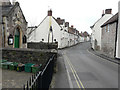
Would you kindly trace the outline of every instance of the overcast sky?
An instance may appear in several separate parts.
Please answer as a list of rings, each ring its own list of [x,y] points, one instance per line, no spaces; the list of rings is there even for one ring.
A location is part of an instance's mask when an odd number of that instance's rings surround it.
[[[63,19],[65,19],[65,21],[70,23],[70,25],[74,25],[75,28],[80,31],[88,31],[88,33],[91,33],[90,25],[91,26],[101,17],[103,10],[111,8],[112,9],[112,13],[115,14],[118,12],[118,1],[120,0],[16,0],[19,2],[26,19],[28,22],[28,26],[36,26],[46,17],[48,9],[52,9],[53,13],[53,15],[55,18],[59,17]]]

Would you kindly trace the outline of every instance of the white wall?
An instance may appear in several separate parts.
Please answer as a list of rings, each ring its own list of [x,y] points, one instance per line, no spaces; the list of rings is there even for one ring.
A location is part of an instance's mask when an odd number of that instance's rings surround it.
[[[30,39],[28,40],[31,40],[28,42],[32,42],[31,41],[34,42],[38,42],[42,41],[43,38],[45,40],[42,42],[48,42],[49,26],[50,18],[50,16],[47,16],[38,27],[31,35]],[[54,19],[55,18],[51,17],[51,24],[53,32],[53,42],[55,38],[57,42],[58,40],[58,48],[62,47],[60,45],[61,40],[60,39],[61,31],[60,33],[61,28]],[[52,38],[51,40],[52,36],[52,32],[50,35],[50,41],[49,42],[52,42]]]
[[[53,42],[55,38],[58,42],[58,48],[62,48],[74,45],[78,43],[78,37],[79,36],[69,33],[68,32],[68,27],[65,27],[64,23],[63,25],[58,25],[58,24],[52,16],[51,20],[51,24],[53,31],[53,39],[54,37]],[[28,40],[28,42],[41,42],[43,38],[45,40],[42,42],[46,42],[47,44],[48,40],[49,27],[50,21],[50,16],[48,16],[41,22],[40,26],[39,24],[38,26],[31,34]],[[84,39],[82,36],[80,39],[79,37],[80,42],[81,42],[85,41],[82,39]],[[52,39],[51,40],[50,38],[50,42],[52,42]],[[51,38],[52,38],[52,33],[51,34]]]
[[[106,14],[98,20],[95,24],[92,30],[94,30],[92,32],[93,36],[92,34],[93,43],[92,44],[94,44],[95,39],[97,40],[97,45],[99,45],[100,46],[100,50],[101,50],[101,30],[102,30],[101,26],[114,15],[111,14]],[[93,49],[95,49],[94,45],[93,45],[92,45]]]

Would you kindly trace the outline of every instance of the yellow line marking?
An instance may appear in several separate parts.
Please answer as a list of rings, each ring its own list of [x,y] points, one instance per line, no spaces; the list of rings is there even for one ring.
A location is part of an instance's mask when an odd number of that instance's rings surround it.
[[[71,62],[70,61],[72,68],[73,66],[73,69],[81,85],[83,89],[84,90],[85,90],[85,89],[79,77],[78,76],[78,75]]]
[[[83,89],[84,90],[85,90],[85,89],[79,77],[78,76],[78,75],[72,64],[69,59],[65,53],[64,51],[65,58],[66,56],[66,61],[67,61],[70,67],[75,79],[77,84],[80,89],[81,89],[81,85]],[[79,83],[78,81],[79,79]],[[76,78],[76,76],[77,76],[77,77]],[[77,79],[78,79],[78,80],[77,81]]]
[[[81,90],[81,88],[75,75],[74,70],[73,70],[71,65],[70,64],[68,60],[67,61],[68,63],[72,72],[77,84],[80,89]]]

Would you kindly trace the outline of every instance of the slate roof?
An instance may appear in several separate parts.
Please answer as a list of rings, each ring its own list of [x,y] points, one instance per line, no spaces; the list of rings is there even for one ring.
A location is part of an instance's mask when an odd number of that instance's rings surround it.
[[[8,12],[12,9],[13,5],[12,7],[10,0],[1,0],[2,5],[0,5],[1,8],[2,6],[2,15],[4,15],[8,14]]]
[[[103,27],[107,25],[107,24],[111,24],[118,21],[118,13],[117,13],[107,21],[100,27]]]
[[[13,7],[12,5],[8,5],[6,6],[2,6],[2,15],[7,15]]]

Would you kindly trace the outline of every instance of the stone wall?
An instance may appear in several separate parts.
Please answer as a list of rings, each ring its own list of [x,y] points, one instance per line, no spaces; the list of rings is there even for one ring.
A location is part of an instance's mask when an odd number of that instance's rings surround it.
[[[2,59],[5,59],[12,62],[25,63],[23,64],[29,63],[38,64],[42,64],[42,67],[43,69],[45,65],[52,55],[55,54],[57,55],[57,52],[50,52],[53,50],[38,50],[34,49],[36,50],[32,49],[2,49]]]
[[[15,39],[14,41],[15,37],[15,31],[16,33],[17,29],[20,29],[18,30],[20,34],[18,35],[20,36],[19,39],[19,48],[26,48],[27,47],[26,43],[23,43],[23,36],[25,35],[26,37],[27,31],[27,23],[20,7],[18,2],[17,1],[13,7],[15,8],[13,8],[9,11],[9,15],[8,16],[6,15],[3,16],[4,28],[5,34],[4,38],[5,36],[4,43],[5,43],[4,47],[11,48],[13,48],[15,46],[14,43]],[[13,37],[13,45],[9,45],[8,42],[8,38],[11,34]]]
[[[2,48],[2,8],[0,4],[0,48]]]
[[[102,32],[102,52],[110,57],[114,58],[115,52],[115,44],[116,30],[116,23],[112,23],[114,24],[109,24],[109,30],[110,28],[109,32],[105,30],[105,27],[103,27]],[[106,29],[107,29],[107,28],[106,27]]]
[[[57,42],[55,43],[49,43],[51,44],[40,42],[31,42],[27,43],[27,48],[36,49],[57,49],[58,47],[58,43]]]

